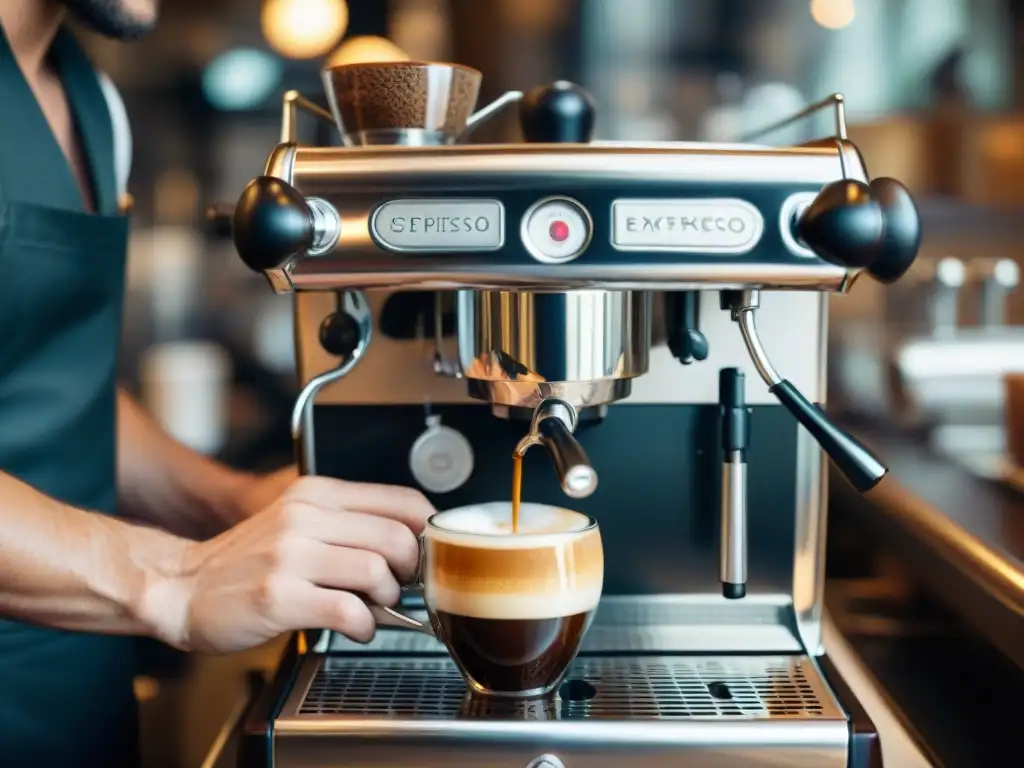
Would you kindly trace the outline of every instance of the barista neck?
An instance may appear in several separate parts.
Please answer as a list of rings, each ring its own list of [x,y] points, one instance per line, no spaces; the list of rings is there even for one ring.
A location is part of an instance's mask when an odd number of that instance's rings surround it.
[[[48,57],[57,33],[66,17],[66,9],[54,0],[0,0],[0,32],[27,80],[33,81],[45,75],[50,68]]]

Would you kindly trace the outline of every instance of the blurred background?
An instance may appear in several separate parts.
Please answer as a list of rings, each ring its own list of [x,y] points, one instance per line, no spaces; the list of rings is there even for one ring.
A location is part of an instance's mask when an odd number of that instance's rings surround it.
[[[968,477],[1021,481],[1006,455],[1003,376],[1024,369],[1024,299],[1017,289],[1024,240],[1024,2],[1015,0],[260,0],[177,0],[166,2],[160,31],[142,42],[124,46],[85,36],[90,53],[121,89],[135,134],[130,190],[135,209],[122,375],[174,436],[236,466],[258,471],[291,461],[288,421],[296,392],[290,298],[275,296],[237,260],[223,226],[206,219],[209,206],[232,206],[245,183],[260,172],[280,133],[282,95],[292,88],[323,104],[320,72],[324,64],[393,59],[448,60],[470,65],[484,72],[481,105],[506,91],[568,78],[589,88],[598,103],[598,139],[734,142],[835,92],[844,93],[851,139],[860,147],[872,176],[892,175],[908,185],[920,203],[926,236],[920,262],[900,285],[886,290],[865,281],[831,303],[830,407],[853,424],[901,424],[934,454]],[[195,663],[153,648],[150,675],[140,679],[152,766],[197,766],[238,695],[240,666],[222,660],[185,684],[179,670]],[[908,564],[880,552],[865,589],[862,554],[844,550],[843,528],[864,521],[833,514],[836,591],[856,574],[860,596],[897,595],[905,618],[913,579],[892,577]],[[792,144],[828,135],[835,129],[827,112],[757,139],[763,143]],[[996,524],[1000,551],[1021,561],[1024,523],[1018,494],[1012,524]],[[476,142],[519,141],[514,110],[473,135]],[[303,115],[306,142],[336,143],[333,127]],[[174,723],[174,738],[159,736]]]

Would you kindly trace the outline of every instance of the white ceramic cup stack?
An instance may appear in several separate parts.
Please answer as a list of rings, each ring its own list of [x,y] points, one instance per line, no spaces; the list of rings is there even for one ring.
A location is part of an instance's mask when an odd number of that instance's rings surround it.
[[[143,402],[155,419],[172,437],[200,453],[213,454],[223,446],[228,436],[230,392],[232,381],[231,359],[226,350],[215,343],[203,341],[177,341],[153,345],[143,356],[140,368]]]

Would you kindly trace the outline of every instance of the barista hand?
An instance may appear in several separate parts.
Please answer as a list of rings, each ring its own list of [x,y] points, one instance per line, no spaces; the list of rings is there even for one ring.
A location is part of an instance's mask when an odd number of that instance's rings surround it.
[[[368,641],[375,634],[375,623],[363,598],[389,607],[399,600],[401,584],[413,578],[419,559],[418,535],[434,508],[420,492],[409,488],[347,482],[321,477],[299,478],[269,507],[212,540],[190,544],[185,556],[182,577],[175,580],[180,605],[179,620],[168,631],[170,643],[193,650],[227,652],[250,648],[288,631],[327,627],[358,641]]]

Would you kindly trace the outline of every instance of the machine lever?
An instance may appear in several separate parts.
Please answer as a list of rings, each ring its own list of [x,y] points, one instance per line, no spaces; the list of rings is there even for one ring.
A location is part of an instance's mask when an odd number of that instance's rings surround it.
[[[845,179],[826,185],[795,223],[799,237],[817,253],[830,262],[852,269],[866,268],[879,282],[892,283],[908,271],[916,259],[922,238],[920,215],[909,192],[900,182],[890,178],[878,178],[867,184],[851,179]]]
[[[575,409],[564,401],[554,398],[548,398],[540,403],[535,409],[529,433],[517,444],[516,451],[517,456],[523,456],[530,447],[537,444],[542,445],[550,455],[563,492],[568,496],[576,499],[588,497],[596,490],[598,478],[585,452],[573,435],[577,421]]]
[[[747,564],[746,452],[749,442],[749,420],[745,400],[745,375],[734,367],[720,370],[719,379],[719,400],[722,432],[721,439],[723,449],[720,554],[720,579],[724,598],[738,599],[746,596]]]
[[[866,446],[832,423],[821,409],[808,401],[793,384],[779,376],[772,367],[758,337],[754,316],[759,304],[759,292],[755,290],[722,292],[723,307],[730,309],[734,321],[738,323],[746,347],[759,374],[771,391],[795,418],[808,430],[838,469],[859,492],[867,492],[876,486],[889,470]]]
[[[315,233],[313,217],[302,195],[284,181],[273,177],[261,176],[251,181],[245,188],[235,209],[232,226],[234,243],[241,259],[251,269],[257,272],[275,268],[311,248],[314,243]]]
[[[520,103],[520,119],[523,135],[528,143],[586,143],[591,140],[595,119],[595,108],[594,101],[590,94],[580,86],[564,81],[559,81],[551,85],[538,87],[530,91]]]

